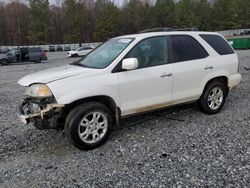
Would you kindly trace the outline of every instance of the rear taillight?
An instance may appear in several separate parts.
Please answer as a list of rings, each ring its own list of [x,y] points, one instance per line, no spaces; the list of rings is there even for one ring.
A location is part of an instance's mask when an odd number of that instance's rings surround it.
[[[42,54],[43,56],[47,56],[47,52],[45,51],[43,51]]]

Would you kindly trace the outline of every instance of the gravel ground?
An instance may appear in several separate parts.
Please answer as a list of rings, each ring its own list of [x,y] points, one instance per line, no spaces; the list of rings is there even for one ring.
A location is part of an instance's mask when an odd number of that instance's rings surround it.
[[[35,64],[31,63],[0,67],[0,173],[0,187],[179,187],[249,187],[250,181],[250,72],[243,67],[250,68],[250,50],[248,51],[238,51],[241,62],[240,71],[243,77],[240,87],[229,94],[225,107],[221,113],[211,116],[199,112],[195,105],[187,105],[151,113],[123,120],[121,127],[113,131],[108,142],[104,145],[92,151],[81,151],[70,145],[65,141],[63,132],[54,130],[42,131],[37,130],[31,126],[25,126],[19,120],[15,112],[16,105],[22,96],[23,89],[16,84],[17,80],[26,74],[71,62],[74,60],[64,58],[65,54],[59,53],[49,54],[50,59],[47,63]]]

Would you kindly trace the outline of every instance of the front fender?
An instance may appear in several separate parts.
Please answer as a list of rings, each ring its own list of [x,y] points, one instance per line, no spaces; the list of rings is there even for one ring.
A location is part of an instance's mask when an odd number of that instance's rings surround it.
[[[104,74],[102,75],[98,75],[91,77],[83,77],[80,75],[73,78],[68,78],[49,83],[47,84],[50,89],[52,92],[58,104],[62,104],[64,105],[69,104],[78,100],[90,97],[99,96],[107,96],[113,99],[118,106],[120,104],[119,97],[119,87],[118,78],[117,74]]]

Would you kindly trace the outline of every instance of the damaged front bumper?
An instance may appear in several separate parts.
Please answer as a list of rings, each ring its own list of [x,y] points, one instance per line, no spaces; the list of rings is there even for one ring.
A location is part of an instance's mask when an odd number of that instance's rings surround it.
[[[47,100],[43,99],[43,100],[30,99],[26,99],[21,102],[17,109],[18,115],[22,122],[26,124],[33,123],[36,128],[41,129],[50,129],[57,128],[57,123],[62,113],[62,109],[64,108],[64,105],[58,104],[56,103],[52,100]]]

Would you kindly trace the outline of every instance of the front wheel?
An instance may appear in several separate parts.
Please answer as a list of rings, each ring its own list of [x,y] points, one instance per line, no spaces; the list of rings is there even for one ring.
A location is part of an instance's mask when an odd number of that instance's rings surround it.
[[[81,105],[75,108],[71,111],[67,117],[65,124],[65,132],[68,139],[78,148],[84,150],[92,149],[97,147],[103,144],[107,139],[112,127],[112,118],[111,111],[107,107],[100,103],[94,102],[90,102]]]
[[[202,111],[209,114],[215,114],[221,111],[224,105],[227,95],[227,90],[224,84],[218,81],[214,81],[207,85],[204,92],[199,101],[199,105]]]
[[[0,60],[0,65],[8,65],[9,63],[9,61],[5,59],[1,59],[3,60]]]

